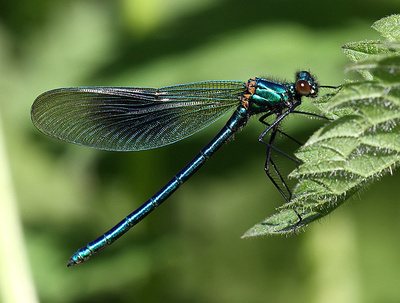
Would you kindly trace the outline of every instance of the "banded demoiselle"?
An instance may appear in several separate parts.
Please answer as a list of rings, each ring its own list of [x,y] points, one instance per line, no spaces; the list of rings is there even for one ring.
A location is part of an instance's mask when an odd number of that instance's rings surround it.
[[[68,262],[68,266],[80,264],[99,251],[112,243],[144,218],[170,196],[186,181],[235,133],[245,126],[250,118],[255,115],[261,115],[259,120],[267,126],[258,139],[267,146],[267,156],[265,172],[286,200],[290,200],[292,194],[271,158],[271,150],[276,150],[295,161],[295,159],[274,147],[274,141],[281,121],[291,113],[311,114],[294,110],[301,104],[302,97],[317,97],[319,86],[315,78],[307,70],[296,73],[295,83],[282,83],[262,78],[252,78],[246,82],[238,81],[206,81],[158,88],[114,87],[83,87],[55,89],[41,94],[32,105],[31,114],[33,124],[44,134],[69,142],[98,149],[114,151],[137,151],[161,147],[178,141],[190,136],[213,123],[229,111],[234,111],[223,128],[194,158],[159,191],[146,202],[103,235],[77,251]],[[279,184],[270,174],[271,169],[276,172],[280,180]],[[271,124],[264,120],[271,115],[277,116]],[[263,140],[269,132],[269,140]]]

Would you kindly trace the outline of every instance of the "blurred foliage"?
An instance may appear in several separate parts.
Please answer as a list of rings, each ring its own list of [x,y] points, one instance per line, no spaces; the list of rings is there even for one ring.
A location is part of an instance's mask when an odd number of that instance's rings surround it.
[[[212,160],[161,207],[116,243],[81,266],[66,269],[66,261],[75,250],[101,234],[146,200],[187,163],[218,131],[217,124],[190,138],[168,147],[139,153],[118,153],[98,151],[53,140],[40,134],[31,124],[29,110],[34,98],[44,91],[57,87],[95,85],[159,86],[214,79],[243,80],[256,76],[268,75],[292,79],[296,70],[309,68],[323,85],[341,84],[345,76],[342,71],[347,62],[340,49],[343,43],[378,36],[369,27],[375,20],[398,11],[400,6],[397,0],[371,1],[267,1],[254,3],[236,0],[214,1],[153,0],[143,1],[79,1],[17,0],[0,3],[0,109],[15,190],[25,232],[26,244],[34,280],[41,302],[289,302],[396,302],[400,300],[398,250],[399,210],[396,189],[400,176],[384,177],[361,196],[362,202],[343,209],[298,237],[282,237],[241,240],[240,236],[252,223],[261,219],[282,203],[282,199],[264,175],[265,148],[256,141],[263,128],[256,119],[215,155]],[[285,122],[285,131],[304,142],[322,122],[302,117]],[[298,146],[285,146],[284,150],[291,154]]]

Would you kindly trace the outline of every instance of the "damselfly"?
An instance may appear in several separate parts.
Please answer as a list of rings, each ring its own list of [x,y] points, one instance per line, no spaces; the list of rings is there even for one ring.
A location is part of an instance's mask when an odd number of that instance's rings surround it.
[[[79,264],[115,241],[162,203],[186,181],[236,132],[246,125],[251,116],[260,114],[259,120],[267,126],[258,139],[267,147],[267,157],[265,167],[265,172],[286,200],[290,201],[291,193],[271,157],[271,151],[276,150],[295,161],[295,159],[274,147],[274,142],[281,121],[291,113],[306,113],[295,110],[301,103],[301,97],[316,97],[320,86],[307,70],[296,73],[295,83],[282,83],[261,78],[252,78],[246,82],[238,81],[205,81],[159,88],[113,87],[84,87],[55,89],[41,94],[35,101],[31,110],[33,124],[43,133],[61,140],[99,149],[117,151],[135,151],[155,148],[176,142],[191,135],[208,126],[232,109],[233,113],[223,128],[194,158],[159,191],[140,207],[103,235],[77,251],[68,262],[68,266]],[[272,123],[267,123],[266,118],[272,115],[276,116]],[[275,172],[278,177],[278,182],[272,177],[271,172]],[[268,140],[263,138],[270,132]]]

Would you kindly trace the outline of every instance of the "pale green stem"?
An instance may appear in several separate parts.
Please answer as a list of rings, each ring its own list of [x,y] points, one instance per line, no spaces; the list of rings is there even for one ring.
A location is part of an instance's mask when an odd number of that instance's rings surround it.
[[[38,300],[31,273],[27,256],[23,233],[17,205],[17,200],[14,192],[7,154],[1,124],[1,115],[0,117],[0,294],[2,302],[18,302],[25,303],[38,302]]]

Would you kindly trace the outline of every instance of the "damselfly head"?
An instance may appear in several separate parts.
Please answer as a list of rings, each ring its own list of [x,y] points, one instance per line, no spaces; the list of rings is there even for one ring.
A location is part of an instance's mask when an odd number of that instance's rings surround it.
[[[295,85],[296,93],[301,96],[314,97],[316,97],[318,93],[318,84],[315,79],[309,72],[305,71],[302,71],[297,73],[296,77],[296,81]]]

